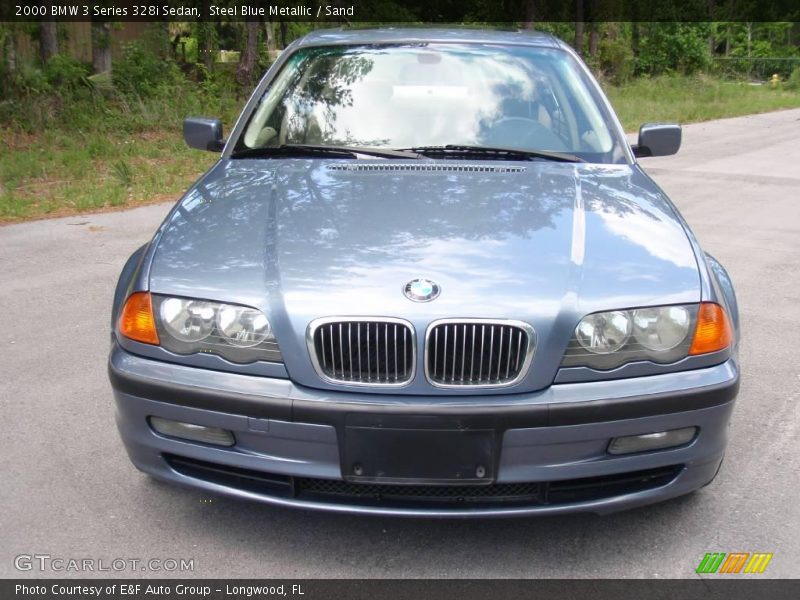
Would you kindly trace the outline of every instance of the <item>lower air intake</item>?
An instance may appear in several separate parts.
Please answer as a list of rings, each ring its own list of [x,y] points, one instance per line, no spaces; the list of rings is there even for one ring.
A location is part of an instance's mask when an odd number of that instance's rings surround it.
[[[326,504],[397,507],[462,507],[466,504],[476,508],[502,505],[524,507],[568,504],[593,501],[655,489],[671,483],[683,469],[683,465],[675,465],[631,472],[568,480],[512,483],[495,483],[488,485],[410,485],[355,483],[338,480],[286,476],[166,454],[164,458],[173,470],[183,475],[224,486],[270,497],[291,498]]]

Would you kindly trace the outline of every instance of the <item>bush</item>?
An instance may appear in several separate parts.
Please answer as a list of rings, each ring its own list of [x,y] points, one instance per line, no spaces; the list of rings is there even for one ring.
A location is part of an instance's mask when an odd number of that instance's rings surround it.
[[[16,72],[10,75],[11,82],[5,92],[10,98],[22,96],[36,96],[50,93],[52,89],[48,79],[42,69],[27,63],[21,66]]]
[[[708,23],[657,23],[646,28],[646,34],[642,41],[636,60],[635,70],[637,74],[656,75],[672,72],[691,74],[707,68],[710,63],[710,55],[707,41]]]
[[[176,48],[176,53],[181,59],[190,64],[197,63],[199,59],[199,49],[197,37],[181,37]]]
[[[203,65],[199,64],[197,67],[204,75],[198,88],[210,98],[219,98],[228,96],[235,97],[239,92],[239,86],[236,80],[234,69],[219,68],[222,66],[217,64],[217,68],[210,72],[206,71]]]
[[[87,79],[90,70],[88,66],[65,55],[56,55],[50,59],[43,68],[31,63],[23,63],[13,72],[6,70],[0,72],[0,80],[2,84],[0,99],[15,99],[37,97],[53,94],[56,89],[59,96],[70,95],[78,89],[86,90],[91,87]]]
[[[44,68],[44,75],[49,85],[55,88],[60,88],[72,91],[88,85],[87,80],[90,70],[88,66],[66,55],[59,54],[51,58]]]
[[[603,77],[609,80],[612,84],[617,85],[625,83],[633,76],[634,60],[633,53],[629,45],[625,41],[617,39],[613,40],[605,39],[600,42],[598,49],[599,53],[598,67]]]
[[[785,88],[791,90],[796,91],[800,91],[800,67],[796,67],[791,73],[785,85]]]
[[[27,62],[21,62],[14,71],[0,68],[0,127],[9,126],[33,133],[56,127],[60,130],[83,131],[135,132],[161,128],[178,132],[183,117],[193,114],[206,114],[223,118],[227,122],[233,121],[241,106],[241,92],[236,82],[234,70],[221,68],[205,73],[201,64],[186,76],[173,60],[159,56],[158,48],[144,40],[126,46],[122,55],[114,60],[111,72],[89,76],[89,66],[65,56],[56,56],[43,67]]]
[[[184,79],[174,62],[162,59],[155,53],[149,50],[142,44],[134,42],[125,46],[123,56],[114,63],[112,70],[112,81],[117,90],[125,96],[142,98],[155,95],[160,92],[169,93],[169,87],[180,83]]]

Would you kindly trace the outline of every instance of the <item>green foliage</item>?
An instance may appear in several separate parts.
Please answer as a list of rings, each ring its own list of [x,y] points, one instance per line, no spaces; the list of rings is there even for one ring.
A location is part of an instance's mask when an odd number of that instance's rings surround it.
[[[112,70],[112,81],[117,90],[122,94],[129,97],[147,97],[155,95],[169,86],[180,82],[181,75],[174,62],[160,58],[156,53],[150,50],[142,43],[135,42],[125,46],[123,56],[114,63]]]
[[[634,70],[634,59],[633,52],[629,44],[620,39],[603,39],[599,44],[598,50],[599,56],[598,67],[602,75],[615,85],[623,84],[630,80]]]
[[[179,58],[190,64],[197,63],[199,60],[199,49],[197,37],[182,37],[178,43],[177,52]]]
[[[233,98],[239,93],[239,86],[236,80],[235,71],[231,69],[217,69],[211,72],[205,72],[203,65],[198,65],[198,67],[204,74],[199,84],[199,88],[207,99],[215,99]]]
[[[120,160],[112,163],[112,172],[114,176],[119,182],[119,183],[125,187],[130,187],[133,181],[133,175],[130,165],[124,160]]]
[[[136,42],[147,52],[163,60],[171,59],[171,50],[168,23],[164,21],[158,21],[150,24]]]
[[[50,59],[44,69],[43,73],[46,80],[51,87],[65,89],[70,92],[75,90],[80,87],[89,85],[86,79],[90,73],[90,68],[85,64],[66,55],[60,54]]]
[[[41,68],[25,63],[16,72],[10,75],[7,88],[9,91],[13,90],[14,94],[21,97],[33,96],[50,93],[52,89],[44,72]]]
[[[800,50],[793,23],[779,22],[744,23],[729,22],[711,23],[711,29],[717,53],[714,57],[714,71],[729,77],[747,78],[767,81],[774,73],[785,79],[800,62]]]
[[[91,103],[94,88],[87,78],[89,71],[89,67],[67,56],[56,55],[43,67],[30,63],[22,63],[12,72],[3,73],[0,88],[0,124],[12,124],[26,131],[33,131],[58,118],[64,118],[65,108],[78,103]]]
[[[194,36],[197,40],[198,47],[199,61],[205,63],[206,61],[213,60],[211,57],[219,49],[218,42],[219,37],[216,29],[212,23],[204,21],[194,23]],[[205,53],[206,49],[210,50],[210,54]]]
[[[190,115],[220,117],[229,129],[242,106],[231,73],[215,72],[198,84],[182,77],[170,85],[158,85],[150,96],[123,95],[98,76],[91,76],[92,84],[57,96],[40,69],[25,67],[25,92],[16,88],[14,100],[0,101],[0,116],[7,152],[0,152],[0,222],[131,204],[156,198],[167,200],[174,199],[215,160],[214,154],[190,150],[183,141],[180,132],[183,118]]]
[[[800,67],[796,67],[792,72],[785,84],[784,87],[789,90],[794,91],[800,91]]]
[[[633,132],[643,123],[653,121],[674,121],[685,123],[771,111],[786,108],[800,108],[800,95],[793,92],[773,89],[767,85],[751,85],[747,82],[726,80],[701,74],[690,76],[672,74],[650,78],[643,77],[632,80],[629,84],[620,86],[605,85],[605,90],[626,131]]]
[[[220,117],[229,128],[241,108],[245,91],[235,80],[235,64],[204,64],[203,48],[212,48],[211,59],[221,50],[242,50],[244,28],[240,22],[183,24],[157,24],[115,58],[111,74],[89,75],[89,67],[64,56],[56,56],[44,67],[35,60],[5,61],[5,42],[11,35],[34,36],[39,25],[22,23],[0,23],[0,121],[7,151],[0,153],[0,221],[131,204],[154,198],[173,199],[216,159],[212,154],[188,150],[180,136],[181,119],[189,115]],[[586,25],[582,50],[592,68],[598,72],[627,131],[634,131],[642,122],[658,120],[695,121],[800,106],[800,54],[797,30],[789,23],[608,23],[598,23],[596,56],[588,56],[592,26]],[[412,0],[401,7],[392,0],[380,0],[366,14],[375,26],[396,17],[436,18],[452,0]],[[502,2],[463,0],[463,22],[472,26],[498,26],[508,15]],[[278,48],[311,30],[313,22],[273,24]],[[552,23],[536,22],[536,29],[548,31],[573,44],[576,26],[567,19]],[[186,44],[186,64],[176,65],[170,43],[179,35]],[[262,75],[270,63],[261,26],[257,74]],[[776,72],[782,77],[782,84],[755,86],[740,82],[743,77],[765,80]],[[711,57],[718,59],[729,50],[728,61],[714,60],[715,73],[736,74],[734,80],[707,76]]]
[[[691,74],[708,67],[710,63],[710,54],[708,45],[709,23],[652,23],[650,24],[641,24],[645,34],[641,38],[635,62],[635,73],[640,74],[658,75],[675,71],[685,74]]]

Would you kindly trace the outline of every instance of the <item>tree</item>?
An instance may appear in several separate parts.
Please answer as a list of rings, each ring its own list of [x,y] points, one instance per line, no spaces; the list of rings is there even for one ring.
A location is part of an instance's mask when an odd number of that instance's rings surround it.
[[[597,22],[592,22],[590,30],[589,55],[594,60],[592,61],[596,61],[598,53],[599,35],[599,27]]]
[[[280,20],[279,25],[280,36],[281,44],[281,49],[285,49],[288,44],[287,40],[288,38],[288,23],[284,20]]]
[[[92,22],[91,29],[92,51],[92,65],[94,74],[110,71],[112,66],[111,47],[111,38],[110,34],[111,28],[111,23],[107,22]]]
[[[583,0],[576,0],[576,13],[574,47],[577,53],[582,56],[583,54],[583,49],[584,27]]]
[[[238,64],[236,75],[237,82],[244,88],[251,86],[253,81],[258,58],[258,44],[259,24],[258,20],[250,19],[245,22],[246,32],[246,39],[245,48]]]
[[[715,53],[716,45],[715,33],[716,25],[714,22],[712,25],[709,32],[708,41],[708,49],[709,55],[713,55]],[[707,0],[707,5],[708,13],[712,20],[713,21],[714,16],[716,7],[715,6],[715,0]]]
[[[196,35],[198,39],[198,46],[201,58],[208,73],[212,70],[214,62],[214,55],[217,38],[217,33],[214,24],[206,21],[199,21],[197,25]]]
[[[40,23],[39,39],[40,47],[40,56],[42,63],[46,63],[59,52],[58,46],[57,25],[54,20],[47,20]]]
[[[267,18],[264,23],[265,30],[266,34],[266,39],[267,49],[269,53],[274,53],[276,50],[276,43],[273,25],[272,21]]]
[[[15,36],[16,30],[15,24],[11,23],[0,23],[0,46],[2,46],[6,72],[11,73],[15,72],[17,67],[17,57],[16,40]]]
[[[523,29],[533,29],[535,20],[535,0],[526,0],[525,7],[525,19],[523,23]]]

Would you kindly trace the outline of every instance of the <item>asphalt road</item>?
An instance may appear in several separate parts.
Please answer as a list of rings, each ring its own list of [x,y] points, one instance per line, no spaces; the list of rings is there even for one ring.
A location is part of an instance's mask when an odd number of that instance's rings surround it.
[[[154,482],[131,467],[115,430],[111,393],[106,374],[109,305],[116,277],[127,256],[150,236],[170,206],[158,205],[122,212],[59,219],[0,227],[0,577],[59,576],[61,572],[16,571],[13,557],[25,553],[70,558],[194,559],[194,577],[695,577],[694,570],[705,552],[763,551],[775,553],[764,577],[800,576],[800,442],[800,352],[800,109],[688,126],[684,130],[684,146],[677,157],[645,160],[646,167],[677,203],[704,246],[727,266],[737,286],[743,321],[742,386],[731,427],[731,443],[719,478],[701,492],[664,504],[605,517],[586,515],[515,520],[437,521],[354,517],[298,511],[218,498],[210,501],[198,493]],[[121,576],[166,574],[123,571]]]

